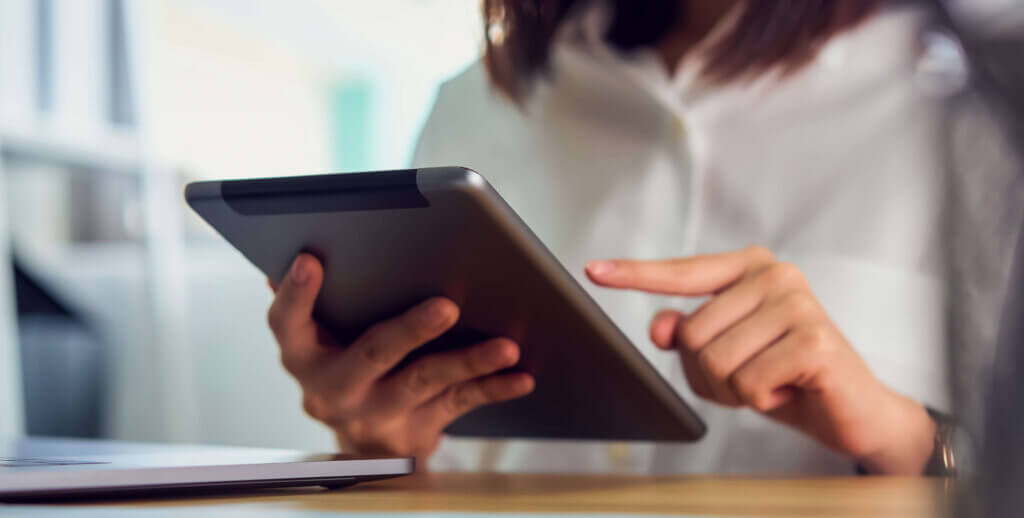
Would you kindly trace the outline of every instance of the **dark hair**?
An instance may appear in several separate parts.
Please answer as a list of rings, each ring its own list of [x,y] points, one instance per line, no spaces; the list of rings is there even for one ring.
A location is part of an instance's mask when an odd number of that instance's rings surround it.
[[[710,49],[703,71],[704,78],[721,82],[752,76],[779,67],[789,72],[809,62],[830,37],[857,24],[869,16],[883,0],[743,0],[744,10],[732,32]],[[554,38],[567,17],[593,0],[484,0],[483,9],[486,39],[485,63],[492,82],[500,91],[521,102],[537,78],[546,71]],[[615,47],[625,52],[656,44],[677,27],[685,0],[608,0],[614,16],[605,38]]]

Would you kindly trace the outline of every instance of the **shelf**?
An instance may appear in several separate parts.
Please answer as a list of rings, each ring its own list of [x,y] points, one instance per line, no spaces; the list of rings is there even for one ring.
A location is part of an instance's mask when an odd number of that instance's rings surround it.
[[[82,167],[124,173],[137,174],[141,168],[142,160],[138,138],[133,130],[110,127],[99,127],[87,131],[81,130],[72,131],[55,125],[41,124],[27,124],[15,125],[8,121],[0,121],[0,149],[5,157],[24,158],[62,164],[75,167]]]

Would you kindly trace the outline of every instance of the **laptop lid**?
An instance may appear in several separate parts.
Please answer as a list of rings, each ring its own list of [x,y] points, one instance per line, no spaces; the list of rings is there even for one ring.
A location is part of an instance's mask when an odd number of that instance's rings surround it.
[[[406,475],[414,472],[414,458],[351,457],[335,455],[313,455],[284,450],[173,445],[158,445],[101,441],[42,439],[18,439],[0,443],[0,501],[41,500],[78,497],[113,496],[142,493],[200,491],[206,492],[229,489],[315,486],[342,487],[359,482]]]

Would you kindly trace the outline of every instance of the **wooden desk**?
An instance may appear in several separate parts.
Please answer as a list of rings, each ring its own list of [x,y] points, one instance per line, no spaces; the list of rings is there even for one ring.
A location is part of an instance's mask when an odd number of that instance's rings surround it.
[[[261,511],[258,516],[274,515],[276,510],[283,516],[319,515],[322,511],[404,511],[435,512],[439,511],[547,513],[678,514],[722,516],[745,516],[915,518],[940,516],[938,500],[947,492],[942,481],[936,479],[872,477],[816,479],[752,479],[748,478],[521,475],[436,473],[365,484],[338,491],[298,490],[267,492],[245,496],[102,503],[92,504],[117,507],[173,509],[187,505],[190,516],[208,511],[213,515],[220,511]],[[74,517],[66,507],[63,514]]]

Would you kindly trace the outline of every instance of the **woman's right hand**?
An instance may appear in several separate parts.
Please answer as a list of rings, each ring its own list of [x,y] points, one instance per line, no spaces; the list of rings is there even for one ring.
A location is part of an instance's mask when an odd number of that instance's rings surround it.
[[[377,323],[351,344],[337,344],[313,318],[313,306],[323,280],[323,269],[314,256],[303,254],[298,256],[284,279],[274,288],[275,298],[268,313],[269,324],[280,346],[282,364],[298,380],[303,392],[303,407],[309,415],[332,428],[336,434],[341,450],[346,453],[415,456],[423,460],[436,449],[444,428],[456,418],[482,405],[509,400],[526,395],[533,390],[534,380],[526,373],[494,374],[517,363],[519,356],[518,345],[507,339],[492,339],[469,348],[426,356],[397,372],[390,372],[407,354],[444,333],[458,321],[459,308],[446,298],[429,299],[395,318]]]

